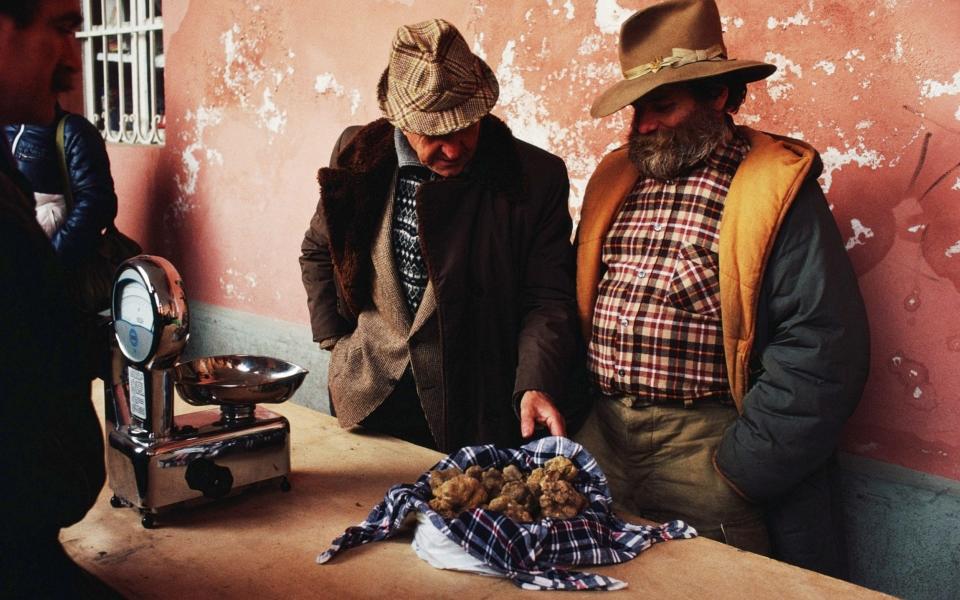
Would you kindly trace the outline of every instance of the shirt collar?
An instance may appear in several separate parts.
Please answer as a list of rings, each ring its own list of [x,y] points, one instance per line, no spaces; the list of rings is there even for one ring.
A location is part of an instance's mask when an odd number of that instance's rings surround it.
[[[419,167],[428,168],[421,163],[415,151],[414,151],[406,137],[399,128],[395,128],[394,133],[394,141],[399,167]]]
[[[731,135],[729,139],[721,143],[715,148],[713,152],[704,159],[704,165],[709,169],[729,174],[735,172],[749,150],[750,146],[749,142],[745,137],[740,134],[739,130],[730,123]]]

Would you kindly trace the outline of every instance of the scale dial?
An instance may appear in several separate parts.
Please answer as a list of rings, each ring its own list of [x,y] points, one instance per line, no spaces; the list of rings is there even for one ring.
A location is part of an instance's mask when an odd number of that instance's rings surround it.
[[[119,293],[119,299],[114,316],[114,326],[118,342],[124,354],[130,360],[136,363],[146,362],[150,355],[155,337],[156,312],[146,285],[141,276],[133,269],[125,269],[118,279],[115,293]]]
[[[141,255],[125,262],[119,270],[114,282],[112,309],[115,336],[122,353],[131,363],[141,366],[173,364],[185,345],[188,335],[188,319],[186,302],[179,275],[170,263],[161,257]]]

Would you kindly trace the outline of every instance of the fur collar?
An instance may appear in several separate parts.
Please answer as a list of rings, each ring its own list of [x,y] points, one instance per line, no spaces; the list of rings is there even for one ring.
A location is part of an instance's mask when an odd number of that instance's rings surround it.
[[[510,192],[517,198],[522,194],[525,184],[514,137],[508,126],[497,117],[487,114],[481,121],[481,134],[479,144],[468,176],[476,178],[483,184],[497,191]],[[348,171],[365,177],[371,174],[392,173],[398,164],[393,139],[394,127],[385,119],[381,118],[360,129],[352,140],[343,150],[338,160],[339,168],[319,169],[318,180],[322,187],[326,178],[324,171]]]
[[[397,157],[394,142],[394,127],[385,119],[379,119],[360,129],[342,151],[337,161],[339,167],[319,169],[317,177],[320,188],[320,204],[326,220],[332,260],[344,292],[347,307],[357,316],[370,297],[371,268],[370,250],[396,173]],[[522,201],[526,184],[515,139],[507,125],[491,114],[482,118],[480,140],[469,173],[463,176],[495,192],[504,194],[514,202]]]

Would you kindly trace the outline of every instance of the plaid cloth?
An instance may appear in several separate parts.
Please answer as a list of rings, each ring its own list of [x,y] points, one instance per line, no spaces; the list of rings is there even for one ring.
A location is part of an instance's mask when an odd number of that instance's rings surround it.
[[[746,139],[736,134],[730,141],[720,145],[710,156],[681,177],[667,182],[641,177],[630,192],[603,245],[602,260],[607,270],[599,286],[588,353],[588,366],[595,384],[606,396],[627,394],[656,401],[694,400],[727,395],[729,385],[725,368],[720,311],[718,256],[719,228],[725,197],[737,169],[750,147]]]
[[[617,518],[611,511],[611,499],[605,476],[593,458],[582,446],[562,437],[548,437],[530,443],[519,449],[499,449],[490,445],[466,447],[440,461],[431,470],[445,469],[455,466],[464,469],[472,465],[501,468],[511,463],[529,472],[557,455],[568,456],[580,470],[575,486],[589,499],[589,506],[573,519],[561,520],[545,519],[529,524],[518,523],[499,513],[479,508],[464,512],[447,521],[429,507],[428,502],[432,495],[427,471],[414,484],[394,485],[363,523],[348,529],[331,543],[331,547],[317,557],[317,563],[325,563],[345,549],[391,537],[413,510],[424,513],[435,527],[467,552],[524,589],[537,590],[581,590],[590,589],[613,590],[626,587],[625,583],[610,577],[567,570],[561,567],[620,563],[631,559],[657,542],[696,536],[696,531],[681,520],[672,521],[659,526],[631,525]]]

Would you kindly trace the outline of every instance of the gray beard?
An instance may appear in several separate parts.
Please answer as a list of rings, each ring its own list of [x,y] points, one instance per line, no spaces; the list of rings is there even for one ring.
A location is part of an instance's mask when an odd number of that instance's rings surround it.
[[[628,156],[642,177],[666,180],[675,178],[706,158],[725,140],[730,128],[725,114],[718,115],[708,108],[700,106],[685,121],[672,128],[661,128],[650,134],[639,134],[633,126],[628,140],[629,148]]]

